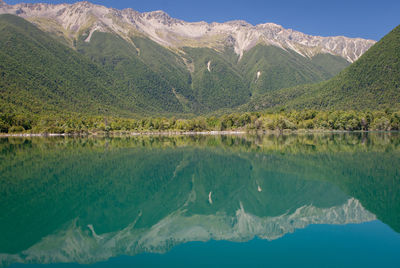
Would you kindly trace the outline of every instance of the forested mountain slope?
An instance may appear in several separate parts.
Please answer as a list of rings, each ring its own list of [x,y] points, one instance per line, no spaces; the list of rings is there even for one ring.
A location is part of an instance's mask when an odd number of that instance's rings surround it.
[[[0,14],[11,14],[24,18],[27,22],[8,15],[1,15],[2,43],[5,49],[1,51],[2,62],[1,112],[42,114],[78,112],[83,114],[120,116],[191,115],[207,114],[222,109],[228,111],[236,108],[266,93],[293,86],[324,81],[336,74],[365,52],[375,41],[340,37],[320,37],[307,35],[270,23],[254,26],[242,21],[235,21],[223,23],[191,23],[172,18],[162,11],[140,13],[131,9],[117,10],[85,2],[58,5],[44,4],[25,4],[9,5],[0,0]]]
[[[243,108],[245,110],[255,110],[272,108],[279,109],[283,108],[294,109],[302,109],[306,108],[321,109],[371,109],[400,108],[400,26],[397,26],[369,50],[358,60],[335,77],[328,81],[312,85],[299,86],[268,93],[254,100]]]

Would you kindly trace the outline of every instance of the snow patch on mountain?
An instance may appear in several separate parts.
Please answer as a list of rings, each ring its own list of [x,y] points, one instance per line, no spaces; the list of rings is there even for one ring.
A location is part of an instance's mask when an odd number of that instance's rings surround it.
[[[258,79],[259,79],[261,75],[261,71],[258,71],[256,75],[256,81],[258,81]],[[260,189],[260,186],[257,187]]]

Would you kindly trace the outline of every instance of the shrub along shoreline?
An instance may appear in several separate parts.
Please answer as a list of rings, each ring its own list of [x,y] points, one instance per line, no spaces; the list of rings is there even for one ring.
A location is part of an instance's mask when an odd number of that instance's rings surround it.
[[[14,136],[55,135],[78,135],[117,134],[137,135],[148,134],[230,134],[250,132],[275,132],[279,133],[286,132],[317,132],[360,131],[392,131],[400,130],[400,111],[329,111],[304,110],[300,111],[262,112],[233,113],[220,116],[200,116],[188,119],[177,118],[151,117],[134,119],[130,118],[120,118],[104,116],[91,116],[75,114],[61,115],[35,115],[13,114],[0,114],[0,135]]]

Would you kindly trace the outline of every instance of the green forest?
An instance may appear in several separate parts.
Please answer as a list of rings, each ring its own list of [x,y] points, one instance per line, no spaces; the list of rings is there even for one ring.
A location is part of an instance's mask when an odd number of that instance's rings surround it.
[[[244,54],[240,62],[232,47],[227,46],[219,52],[210,48],[185,48],[180,52],[170,50],[142,36],[134,36],[128,41],[110,33],[94,33],[90,42],[85,42],[82,35],[69,47],[22,18],[11,15],[0,15],[0,133],[61,133],[78,134],[122,132],[170,132],[238,130],[242,131],[327,130],[352,131],[385,130],[399,130],[400,92],[400,25],[372,47],[358,60],[349,66],[343,58],[325,54],[318,55],[310,59],[274,47],[258,45]]]
[[[301,85],[294,87],[272,91],[254,99],[241,109],[245,110],[280,109],[284,108],[299,109],[340,109],[345,110],[349,109],[360,110],[383,110],[387,108],[400,108],[400,26],[397,27],[375,44],[355,62],[343,70],[336,76],[329,80],[315,84]]]
[[[146,117],[138,119],[98,116],[91,116],[75,114],[44,116],[34,116],[19,114],[0,114],[0,133],[38,133],[79,134],[86,135],[91,134],[124,133],[128,134],[132,132],[138,133],[153,132],[188,132],[211,131],[275,131],[279,132],[309,130],[365,131],[378,130],[383,131],[400,130],[400,111],[345,111],[291,110],[293,111],[232,113],[218,116],[199,116],[185,119],[174,117]]]

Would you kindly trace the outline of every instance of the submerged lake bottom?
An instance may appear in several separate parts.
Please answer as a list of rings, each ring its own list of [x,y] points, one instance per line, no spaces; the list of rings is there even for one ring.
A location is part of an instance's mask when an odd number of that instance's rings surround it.
[[[400,267],[400,133],[351,133],[315,134],[272,135],[152,136],[102,138],[46,137],[16,138],[0,138],[0,267],[79,267],[89,265],[93,267],[266,267]]]

